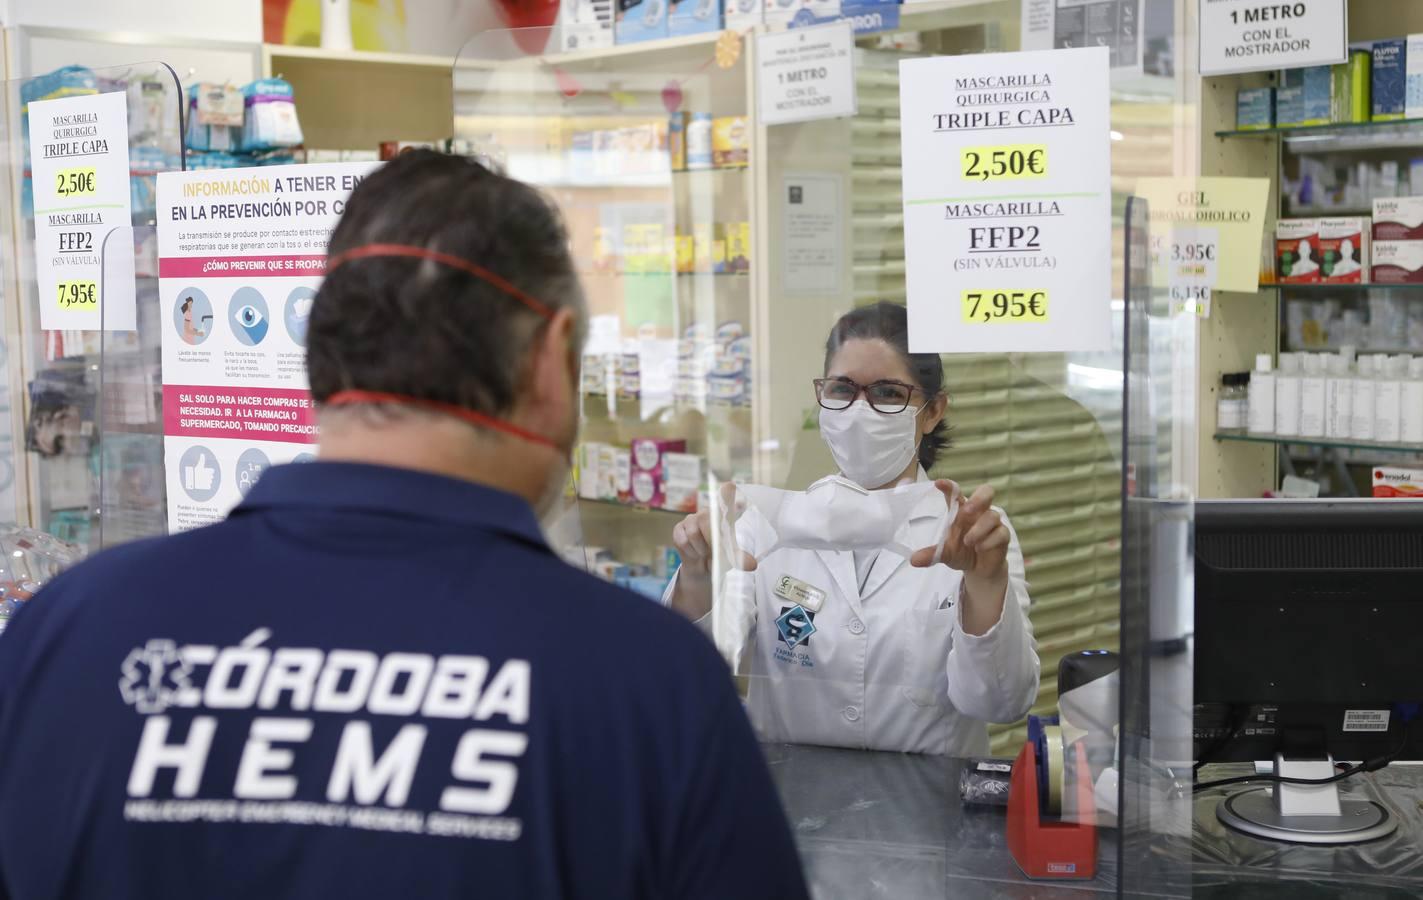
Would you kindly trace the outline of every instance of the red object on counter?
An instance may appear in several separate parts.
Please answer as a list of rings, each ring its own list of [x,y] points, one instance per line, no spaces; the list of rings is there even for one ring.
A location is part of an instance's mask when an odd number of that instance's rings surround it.
[[[1036,753],[1033,742],[1026,742],[1012,767],[1007,818],[1007,842],[1015,862],[1027,877],[1035,879],[1063,879],[1082,880],[1095,878],[1098,852],[1095,802],[1089,779],[1076,779],[1077,808],[1083,821],[1076,823],[1044,820],[1039,796]],[[1083,748],[1078,743],[1074,748],[1076,755],[1076,771],[1089,772]]]

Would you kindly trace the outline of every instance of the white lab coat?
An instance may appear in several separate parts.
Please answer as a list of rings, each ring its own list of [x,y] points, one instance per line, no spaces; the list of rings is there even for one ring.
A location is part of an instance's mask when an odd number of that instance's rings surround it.
[[[735,608],[729,591],[716,600],[726,604],[699,620],[734,666],[746,655],[749,675],[748,711],[761,739],[867,749],[971,756],[988,754],[987,722],[1012,722],[1024,717],[1034,701],[1039,686],[1039,661],[1027,611],[1029,602],[1022,551],[1010,523],[1009,584],[1002,617],[985,635],[964,634],[958,604],[963,574],[942,564],[921,570],[890,550],[881,550],[861,590],[852,552],[779,548],[758,563],[752,605]],[[796,603],[777,594],[777,584],[787,576],[826,592],[808,639],[794,647],[782,638],[776,620]],[[948,511],[941,493],[921,501],[911,515],[909,545],[917,549],[935,543]],[[754,557],[775,542],[769,523],[753,507],[736,523],[737,542]]]

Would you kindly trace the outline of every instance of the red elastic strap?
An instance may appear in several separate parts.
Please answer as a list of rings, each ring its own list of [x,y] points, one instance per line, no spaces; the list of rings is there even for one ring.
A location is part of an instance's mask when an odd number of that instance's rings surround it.
[[[377,257],[395,257],[428,260],[473,275],[517,300],[546,319],[552,319],[555,313],[550,307],[521,290],[500,276],[479,265],[457,256],[412,245],[384,243],[375,243],[349,249],[330,258],[326,270],[328,274],[344,263],[357,259]]]
[[[388,404],[415,407],[451,416],[477,426],[489,428],[557,450],[557,446],[549,438],[526,430],[503,420],[456,405],[433,400],[396,394],[361,390],[343,390],[327,398],[323,405],[330,407],[355,405]]]

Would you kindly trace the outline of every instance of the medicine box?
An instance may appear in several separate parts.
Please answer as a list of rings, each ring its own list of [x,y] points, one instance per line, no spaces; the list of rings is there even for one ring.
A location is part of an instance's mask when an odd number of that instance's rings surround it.
[[[607,500],[616,500],[618,495],[617,484],[617,464],[619,448],[609,444],[599,444],[599,454],[597,492],[598,499]]]
[[[1236,126],[1237,130],[1264,130],[1274,127],[1275,89],[1270,87],[1237,90],[1237,111]]]
[[[1319,219],[1280,219],[1276,226],[1276,279],[1282,283],[1318,283],[1321,277],[1319,265],[1318,243]]]
[[[721,0],[670,0],[671,4],[668,25],[669,36],[679,36],[718,31],[722,28]]]
[[[1275,118],[1276,126],[1281,128],[1297,126],[1304,124],[1304,91],[1302,86],[1294,86],[1283,84],[1275,90]]]
[[[743,31],[748,30],[762,23],[763,19],[763,0],[723,0],[722,4],[724,28],[732,30]]]
[[[668,149],[670,168],[674,171],[681,171],[687,169],[687,112],[679,111],[670,115],[668,125]]]
[[[1382,284],[1406,284],[1423,283],[1423,240],[1396,241],[1384,240],[1374,240],[1371,250],[1371,281]]]
[[[626,503],[631,501],[631,454],[629,450],[615,447],[613,458],[613,481],[616,499],[622,502]]]
[[[750,133],[746,116],[728,116],[714,119],[712,125],[712,158],[714,166],[720,168],[739,168],[748,166]]]
[[[615,44],[614,25],[616,0],[563,0],[560,12],[560,45],[562,50],[568,51],[609,48]]]
[[[618,9],[615,31],[617,44],[628,44],[668,37],[667,8],[667,0],[618,0]]]
[[[1423,34],[1408,35],[1406,41],[1405,118],[1423,118]]]
[[[1376,241],[1423,240],[1423,196],[1411,196],[1407,197],[1378,197],[1372,201],[1372,238]]]
[[[713,157],[712,135],[713,127],[713,117],[708,113],[691,113],[687,121],[685,138],[686,148],[686,169],[704,169],[712,167]]]
[[[663,496],[662,508],[679,512],[692,513],[697,512],[698,496],[703,484],[703,457],[693,454],[669,452],[664,455],[663,472]]]
[[[663,465],[663,455],[669,453],[683,453],[686,449],[685,439],[658,438],[640,438],[631,441],[632,466],[635,471],[661,472]]]
[[[1372,495],[1377,498],[1386,498],[1399,497],[1423,499],[1423,469],[1412,469],[1401,467],[1375,466],[1372,475]]]
[[[1371,74],[1372,60],[1371,43],[1362,42],[1350,45],[1347,67],[1349,99],[1347,121],[1359,123],[1370,121],[1372,112],[1371,103]]]
[[[1312,66],[1283,70],[1280,91],[1286,92],[1284,99],[1277,93],[1277,124],[1281,126],[1323,125],[1331,121],[1334,102],[1334,69],[1330,66]],[[1291,103],[1285,107],[1286,100]]]
[[[1369,266],[1370,220],[1365,217],[1320,218],[1318,254],[1321,267],[1321,281],[1325,283],[1362,283]]]
[[[578,495],[585,499],[598,499],[601,464],[601,444],[596,442],[584,442],[579,446],[578,463]]]
[[[1373,121],[1400,119],[1404,117],[1405,103],[1407,38],[1374,41],[1372,48],[1371,93],[1372,117]]]
[[[841,0],[764,0],[765,23],[772,28],[796,27],[802,27],[835,20],[841,17]]]

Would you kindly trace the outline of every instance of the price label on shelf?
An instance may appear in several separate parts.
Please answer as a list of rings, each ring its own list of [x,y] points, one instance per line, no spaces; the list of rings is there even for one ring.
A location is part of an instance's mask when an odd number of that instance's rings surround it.
[[[89,279],[88,281],[60,281],[57,285],[57,294],[56,305],[61,309],[84,308],[97,308],[98,298],[98,283]]]
[[[961,163],[963,179],[975,181],[988,181],[1047,178],[1048,174],[1047,146],[1039,144],[1032,145],[986,146],[964,148],[961,152]]]
[[[1044,290],[963,290],[961,297],[961,322],[968,323],[1041,323],[1048,321],[1048,292]]]
[[[132,227],[130,169],[128,146],[127,94],[121,91],[32,102],[28,105],[30,170],[32,175],[36,273],[41,298],[55,298],[40,305],[40,324],[43,329],[58,330],[133,330],[137,324],[131,261],[133,241],[129,234],[116,235],[112,245],[118,252],[109,258],[115,273],[129,273],[106,280],[102,271],[105,242],[116,229]]]
[[[1218,228],[1198,225],[1178,225],[1172,228],[1169,241],[1159,246],[1161,254],[1166,257],[1172,312],[1191,313],[1203,318],[1210,315],[1212,291],[1218,280],[1220,251]]]

